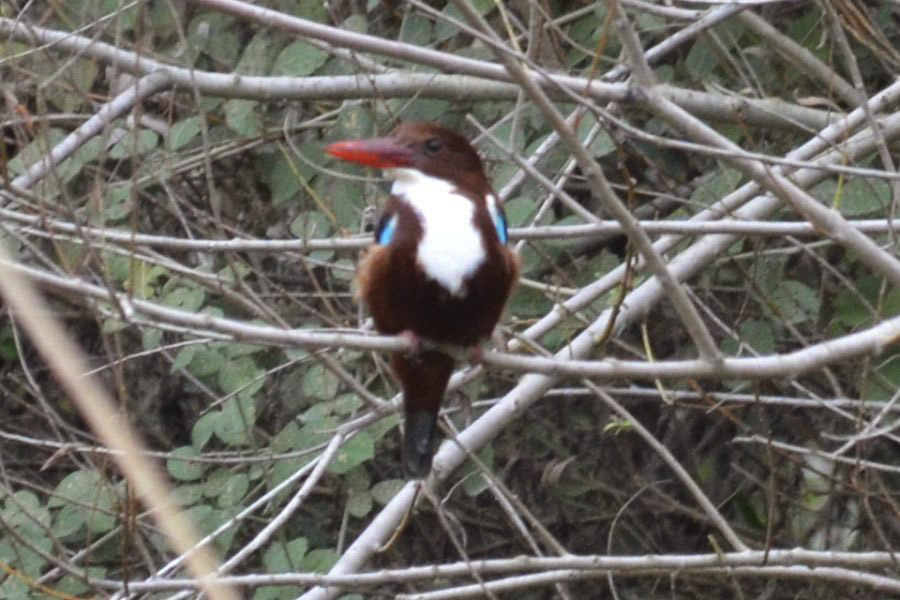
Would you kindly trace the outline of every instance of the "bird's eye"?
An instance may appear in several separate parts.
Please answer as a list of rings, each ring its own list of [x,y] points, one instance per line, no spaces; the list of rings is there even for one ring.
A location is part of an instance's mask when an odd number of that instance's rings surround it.
[[[443,141],[439,138],[434,137],[426,140],[424,146],[426,153],[431,154],[435,154],[441,150],[443,146]]]

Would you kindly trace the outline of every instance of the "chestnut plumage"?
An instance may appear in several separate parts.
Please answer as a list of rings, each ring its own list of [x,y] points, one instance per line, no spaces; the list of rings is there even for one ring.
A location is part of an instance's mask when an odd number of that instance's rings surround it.
[[[467,140],[453,131],[433,123],[411,122],[399,125],[388,137],[340,142],[328,146],[325,151],[337,158],[384,170],[395,183],[379,220],[374,243],[361,261],[358,271],[359,292],[372,314],[377,329],[384,334],[402,334],[442,344],[470,347],[491,336],[519,272],[516,257],[506,246],[506,217],[486,178],[480,158]],[[403,389],[405,420],[402,465],[409,478],[424,478],[431,468],[437,414],[455,361],[440,351],[428,350],[412,354],[396,353],[391,357],[392,368]]]

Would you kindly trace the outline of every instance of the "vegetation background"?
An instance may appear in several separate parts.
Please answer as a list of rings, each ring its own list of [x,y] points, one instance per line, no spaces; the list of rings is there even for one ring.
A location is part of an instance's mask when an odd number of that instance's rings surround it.
[[[2,291],[7,302],[0,330],[0,598],[191,597],[198,593],[190,577],[216,568],[232,577],[212,598],[547,598],[867,598],[900,593],[895,551],[900,547],[900,352],[900,265],[897,252],[900,10],[895,2],[848,0],[724,4],[544,0],[445,2],[278,0],[88,0],[77,2],[4,0],[0,5]],[[331,141],[385,134],[398,120],[436,120],[474,139],[504,203],[523,270],[497,345],[479,368],[462,365],[444,407],[445,442],[428,489],[398,479],[399,399],[384,358],[400,341],[366,334],[366,317],[353,296],[354,269],[386,190],[377,174],[334,162],[321,151]],[[185,561],[184,549],[212,532],[214,555]],[[165,510],[172,497],[192,526],[183,526]],[[22,296],[38,286],[48,307]]]

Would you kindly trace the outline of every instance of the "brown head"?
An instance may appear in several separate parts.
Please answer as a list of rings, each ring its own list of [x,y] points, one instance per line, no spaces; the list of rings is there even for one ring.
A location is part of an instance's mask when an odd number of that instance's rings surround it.
[[[385,169],[409,168],[454,183],[459,189],[469,192],[475,197],[484,198],[490,191],[480,158],[469,142],[455,131],[434,123],[413,121],[399,124],[387,137],[358,140],[351,140],[334,143],[325,148],[326,153],[341,159],[371,167]]]

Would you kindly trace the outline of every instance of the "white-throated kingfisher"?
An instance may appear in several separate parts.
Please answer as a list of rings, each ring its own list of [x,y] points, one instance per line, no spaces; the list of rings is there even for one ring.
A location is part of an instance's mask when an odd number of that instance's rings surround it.
[[[425,122],[400,123],[387,137],[337,142],[324,149],[328,154],[341,159],[384,170],[392,182],[391,195],[382,212],[375,231],[375,244],[368,250],[358,269],[359,292],[372,314],[377,329],[382,333],[404,335],[416,346],[421,339],[440,344],[474,348],[491,335],[518,275],[518,260],[507,247],[507,223],[502,207],[490,186],[477,153],[465,138],[441,125]],[[405,421],[402,461],[405,476],[415,479],[425,478],[431,468],[437,416],[455,360],[443,352],[430,349],[411,353],[393,353],[390,364],[403,389]]]

